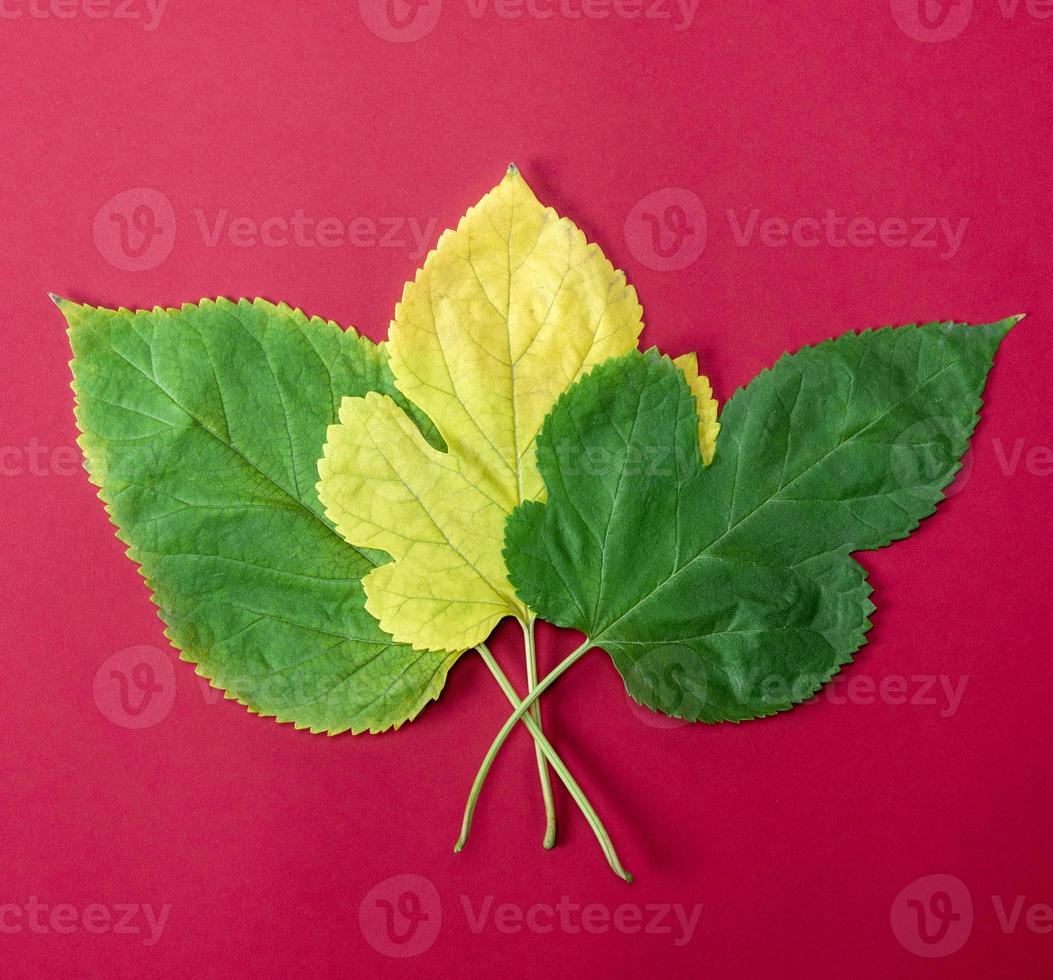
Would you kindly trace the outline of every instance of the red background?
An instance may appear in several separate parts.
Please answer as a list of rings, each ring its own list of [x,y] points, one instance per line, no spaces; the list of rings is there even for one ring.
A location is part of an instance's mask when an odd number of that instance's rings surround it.
[[[0,33],[3,458],[3,540],[0,905],[149,903],[172,908],[156,946],[126,934],[0,932],[3,976],[590,976],[1039,977],[1052,969],[1053,934],[1000,928],[993,900],[1053,903],[1049,770],[1050,600],[1053,224],[1050,213],[1053,21],[979,0],[960,36],[925,44],[898,27],[887,4],[703,1],[685,31],[666,19],[473,16],[464,0],[447,0],[433,31],[409,44],[376,37],[354,3],[171,2],[154,31],[131,19],[32,15],[25,0],[6,0]],[[452,854],[462,805],[477,764],[508,708],[477,656],[464,656],[440,701],[396,735],[316,738],[204,696],[190,666],[175,662],[174,707],[157,725],[133,731],[111,723],[92,696],[96,671],[116,651],[146,644],[174,661],[146,592],[81,471],[60,452],[75,441],[63,321],[44,291],[105,305],[169,305],[215,295],[278,298],[383,338],[394,303],[419,262],[406,247],[207,246],[193,213],[271,216],[405,217],[451,225],[515,160],[542,199],[575,220],[639,289],[650,340],[672,354],[696,348],[721,400],[784,351],[853,328],[937,317],[983,322],[1021,311],[1031,314],[1005,341],[992,374],[967,485],[909,540],[863,558],[875,587],[875,628],[847,678],[925,677],[966,684],[959,706],[898,704],[837,697],[745,726],[657,728],[638,719],[608,658],[593,652],[546,699],[547,730],[598,806],[637,883],[627,887],[608,871],[585,823],[560,793],[561,845],[545,854],[530,741],[519,732],[495,765],[468,849]],[[939,248],[736,245],[725,211],[744,221],[753,207],[768,215],[969,219],[960,250],[942,259]],[[557,903],[564,894],[576,903],[704,905],[691,943],[646,934],[472,931],[461,905]],[[909,953],[889,926],[893,899],[916,879],[936,872],[958,877],[972,895],[976,921],[962,950],[934,960]],[[654,271],[629,249],[623,224],[639,199],[666,187],[694,191],[708,211],[709,239],[698,261],[673,272]],[[359,905],[376,883],[405,872],[434,883],[443,921],[433,946],[410,960],[382,956],[359,928]],[[171,256],[146,272],[116,269],[93,242],[95,214],[116,193],[152,187],[172,201],[177,229]],[[523,678],[514,632],[501,630],[494,645],[511,676]],[[577,639],[543,632],[542,663],[550,667]]]

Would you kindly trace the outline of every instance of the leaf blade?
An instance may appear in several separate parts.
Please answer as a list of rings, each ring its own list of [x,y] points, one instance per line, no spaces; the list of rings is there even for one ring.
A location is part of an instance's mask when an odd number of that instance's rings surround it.
[[[801,542],[811,548],[835,547],[849,538],[855,551],[877,549],[909,534],[935,507],[953,477],[979,416],[981,393],[997,347],[1018,318],[973,327],[946,322],[851,333],[784,357],[728,402],[721,420],[738,434],[723,446],[729,462],[712,472],[732,487],[733,500],[723,547],[738,548],[747,534],[759,540],[750,524],[763,523],[763,538],[780,541],[779,526],[790,524],[800,515],[800,504],[824,509],[820,541]],[[841,421],[815,438],[815,430],[804,433],[811,445],[796,454],[798,468],[778,467],[772,458],[745,459],[741,447],[771,429],[771,415],[786,423],[788,415],[780,410],[789,388],[800,385],[794,405],[805,417],[821,408]],[[839,499],[825,500],[831,490],[841,495]],[[868,375],[867,364],[879,366]]]
[[[279,305],[220,300],[168,310],[135,313],[61,304],[70,325],[77,418],[88,469],[122,540],[150,587],[171,640],[202,674],[254,711],[316,731],[380,731],[413,718],[440,690],[456,655],[420,657],[385,636],[364,608],[361,577],[386,559],[381,552],[350,548],[329,524],[313,490],[314,457],[342,394],[381,390],[397,397],[383,350],[355,333]]]
[[[629,355],[600,367],[562,398],[546,421],[539,443],[539,465],[548,489],[548,502],[518,509],[506,523],[506,561],[521,598],[555,624],[579,629],[611,654],[633,696],[655,709],[704,721],[743,720],[783,710],[809,695],[851,658],[869,628],[869,586],[849,552],[878,546],[908,534],[935,507],[931,496],[948,483],[973,426],[993,354],[1012,321],[976,328],[939,324],[850,335],[784,358],[732,398],[721,417],[721,449],[711,467],[703,467],[694,436],[690,392],[682,376],[654,353]],[[910,426],[924,421],[933,378],[944,378],[940,405],[961,421],[962,434],[937,447],[937,469],[920,482],[914,469],[901,487],[888,477],[895,452],[914,459],[928,442]],[[856,439],[863,425],[850,431],[844,411],[815,412],[822,392],[837,394],[846,346],[861,365],[865,356],[889,369],[881,374],[886,388],[864,376],[856,414],[868,415],[875,438],[865,445]],[[695,686],[696,694],[663,695],[662,673],[673,666]],[[604,463],[593,471],[567,472],[567,458],[586,459],[590,453]],[[885,347],[905,341],[908,354],[889,361]],[[780,493],[793,486],[795,511],[788,516]],[[642,467],[648,448],[657,446],[653,472]],[[797,411],[808,425],[793,425]]]

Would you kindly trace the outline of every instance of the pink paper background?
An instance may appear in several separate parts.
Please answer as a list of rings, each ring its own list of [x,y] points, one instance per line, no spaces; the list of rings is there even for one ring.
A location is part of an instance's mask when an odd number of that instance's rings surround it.
[[[408,33],[398,34],[379,2],[256,3],[171,1],[154,27],[143,0],[5,0],[0,7],[2,430],[4,578],[0,618],[0,972],[6,977],[418,976],[1041,977],[1053,970],[1053,934],[1036,903],[1053,903],[1050,832],[1051,575],[1053,224],[1050,213],[1053,21],[1035,0],[968,0],[922,27],[915,3],[701,2],[688,25],[670,2],[634,19],[632,3],[567,0],[563,11],[452,0],[394,9]],[[69,449],[75,441],[64,326],[45,290],[100,304],[169,305],[215,295],[279,298],[382,337],[402,285],[419,264],[406,232],[412,218],[434,238],[499,178],[513,158],[544,201],[576,220],[638,287],[649,340],[673,355],[694,348],[722,400],[785,350],[857,327],[950,317],[977,322],[1029,312],[998,354],[964,487],[910,540],[866,557],[879,605],[869,643],[833,694],[776,719],[739,726],[663,728],[640,720],[606,656],[591,653],[546,699],[547,729],[595,800],[637,882],[629,888],[609,873],[586,826],[561,792],[561,845],[545,854],[530,741],[518,733],[495,766],[468,849],[452,854],[463,801],[478,762],[508,709],[480,661],[465,655],[440,701],[397,735],[318,738],[255,717],[205,690],[167,646],[146,591]],[[769,218],[940,219],[965,231],[959,247],[869,244],[861,221],[850,244],[791,244],[737,243],[728,211],[741,223]],[[298,208],[309,218],[368,219],[333,245],[208,243],[216,217],[290,218]],[[109,199],[138,187],[157,208],[147,269],[121,254]],[[147,662],[162,691],[128,729],[109,670],[130,672]],[[659,261],[639,223],[685,200],[690,231],[670,261]],[[661,930],[633,934],[626,905],[703,906],[689,943],[669,912]],[[113,928],[127,903],[171,908],[158,942]],[[427,915],[392,959],[377,897]],[[916,910],[946,907],[960,916],[934,945],[918,938]],[[523,676],[513,630],[494,643],[517,682]],[[543,632],[543,663],[551,667],[576,638]],[[562,899],[596,908],[563,924],[545,911]],[[1009,932],[998,917],[1026,896]]]

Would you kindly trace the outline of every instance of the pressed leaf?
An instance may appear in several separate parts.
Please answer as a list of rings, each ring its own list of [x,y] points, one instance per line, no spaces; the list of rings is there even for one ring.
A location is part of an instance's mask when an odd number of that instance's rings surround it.
[[[659,711],[696,721],[742,720],[781,711],[813,694],[862,645],[871,609],[864,574],[849,552],[878,548],[907,535],[934,510],[968,445],[995,350],[1014,320],[976,327],[943,323],[849,334],[783,358],[730,400],[721,416],[721,447],[712,466],[703,468],[698,450],[696,404],[682,374],[655,353],[634,353],[602,365],[564,396],[547,419],[538,442],[540,471],[547,487],[547,503],[526,503],[506,523],[506,561],[520,598],[546,620],[579,630],[611,654],[633,698]]]
[[[543,419],[559,395],[597,363],[635,348],[642,327],[640,305],[625,279],[571,222],[542,206],[513,166],[500,184],[465,215],[455,230],[445,232],[399,303],[390,332],[391,364],[398,389],[434,423],[448,449],[441,453],[428,446],[397,405],[381,396],[345,399],[319,463],[319,495],[331,520],[351,544],[385,550],[394,560],[365,576],[367,607],[388,633],[416,648],[460,650],[482,642],[502,617],[528,615],[508,582],[501,551],[505,518],[520,501],[536,499],[544,490],[535,465],[534,443]],[[712,397],[692,358],[686,365],[705,400]]]
[[[382,553],[348,546],[326,518],[314,490],[316,456],[342,396],[380,392],[399,402],[382,345],[280,304],[220,301],[135,313],[59,303],[70,324],[77,417],[87,468],[131,557],[141,566],[171,640],[204,676],[255,712],[317,731],[380,731],[412,718],[439,693],[455,655],[415,652],[388,637],[365,610],[361,577],[386,559]],[[440,444],[431,427],[421,421],[433,442]]]

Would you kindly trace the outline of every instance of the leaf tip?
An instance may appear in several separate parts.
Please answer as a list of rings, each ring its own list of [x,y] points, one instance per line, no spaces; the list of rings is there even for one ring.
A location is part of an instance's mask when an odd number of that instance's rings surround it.
[[[999,343],[1004,339],[1021,320],[1025,318],[1027,314],[1023,313],[1007,316],[991,324],[990,327],[994,332]]]
[[[69,299],[52,292],[48,290],[47,295],[56,306],[65,318],[68,329],[72,329],[76,324],[85,307]]]
[[[519,169],[514,162],[509,162],[506,170],[505,179],[513,178],[519,175]]]

